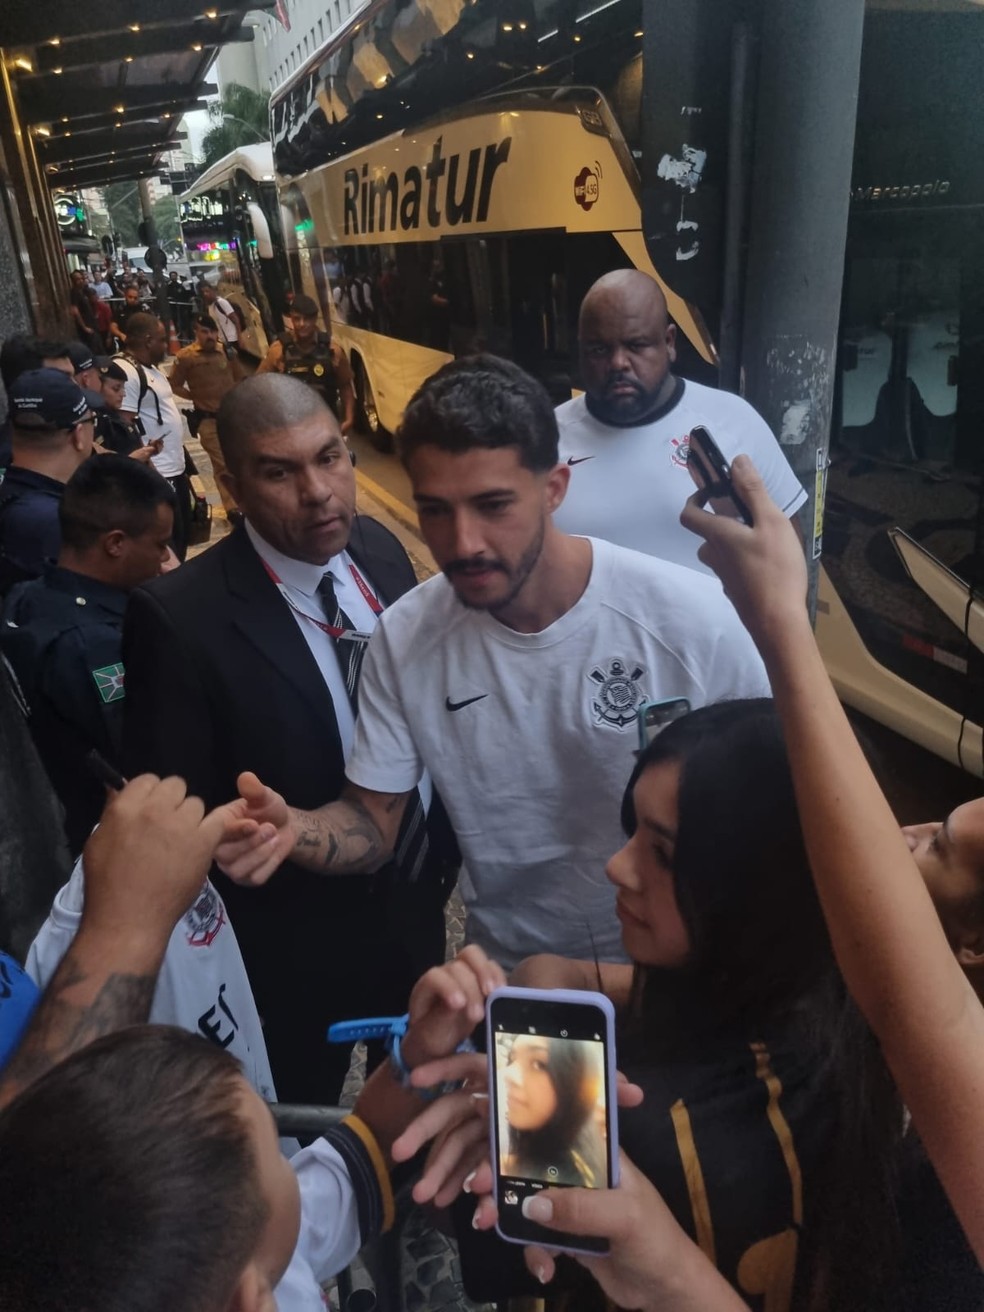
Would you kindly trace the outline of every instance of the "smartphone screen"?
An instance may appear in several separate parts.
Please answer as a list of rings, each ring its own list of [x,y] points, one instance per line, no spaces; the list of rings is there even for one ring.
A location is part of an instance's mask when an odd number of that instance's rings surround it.
[[[610,1002],[599,993],[508,989],[493,993],[488,1008],[490,1079],[493,1101],[491,1124],[493,1166],[496,1172],[497,1228],[504,1239],[594,1253],[608,1252],[607,1240],[567,1235],[540,1226],[522,1216],[522,1200],[542,1189],[556,1187],[611,1188],[617,1181],[617,1119],[614,1098],[614,1015]]]
[[[682,717],[690,712],[691,708],[688,698],[679,697],[644,703],[638,710],[639,750],[644,750],[671,722]]]

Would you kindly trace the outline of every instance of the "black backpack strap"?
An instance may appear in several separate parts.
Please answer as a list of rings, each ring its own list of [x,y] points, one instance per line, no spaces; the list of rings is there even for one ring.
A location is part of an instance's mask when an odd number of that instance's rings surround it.
[[[154,390],[150,388],[146,373],[141,364],[126,352],[121,352],[118,357],[133,367],[137,373],[139,386],[138,401],[138,415],[145,397],[150,392],[154,399],[158,424],[163,426],[163,420],[159,398]]]

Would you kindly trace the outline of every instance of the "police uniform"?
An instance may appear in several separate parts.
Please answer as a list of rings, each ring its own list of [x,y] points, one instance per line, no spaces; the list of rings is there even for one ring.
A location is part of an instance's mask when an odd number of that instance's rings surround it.
[[[237,510],[236,502],[225,486],[221,476],[227,469],[217,437],[216,414],[223,398],[244,376],[238,361],[234,356],[227,357],[225,351],[220,348],[205,350],[196,342],[179,351],[170,378],[172,389],[180,395],[187,391],[195,406],[195,432],[211,462],[214,479],[226,513]]]
[[[57,557],[61,540],[59,508],[66,484],[41,473],[14,465],[7,470],[0,489],[0,594],[21,580],[35,578],[41,574],[45,559]]]
[[[105,798],[104,790],[85,764],[85,756],[93,747],[111,764],[119,764],[123,713],[122,623],[128,594],[122,590],[54,564],[47,564],[42,578],[17,585],[4,602],[0,631],[0,647],[12,667],[31,711],[30,726],[41,759],[65,810],[65,827],[73,854],[78,854],[101,812]]]
[[[278,339],[282,349],[282,372],[299,379],[319,392],[340,423],[344,417],[340,412],[340,394],[344,387],[351,384],[351,370],[343,351],[333,344],[329,336],[318,331],[311,351],[302,352],[291,334],[281,334]]]

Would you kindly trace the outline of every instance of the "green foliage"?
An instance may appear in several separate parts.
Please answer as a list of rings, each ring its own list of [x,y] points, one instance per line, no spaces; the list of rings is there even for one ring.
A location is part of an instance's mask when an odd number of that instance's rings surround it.
[[[152,214],[156,229],[159,244],[164,246],[180,239],[180,231],[178,207],[176,199],[173,195],[164,195],[155,202],[152,208]]]
[[[135,180],[110,183],[105,187],[103,193],[105,206],[110,216],[114,231],[120,233],[124,247],[137,245],[137,228],[142,216],[140,206],[138,185]]]
[[[223,89],[220,101],[208,107],[212,124],[202,139],[203,166],[207,168],[235,148],[269,140],[269,96],[252,90],[237,83],[231,83]]]

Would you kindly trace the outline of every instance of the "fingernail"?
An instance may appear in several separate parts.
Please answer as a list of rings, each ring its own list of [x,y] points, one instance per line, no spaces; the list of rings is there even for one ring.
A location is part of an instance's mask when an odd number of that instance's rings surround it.
[[[464,1179],[462,1187],[464,1192],[470,1193],[472,1184],[477,1174],[477,1170],[473,1170]]]
[[[545,1285],[547,1282],[547,1277],[546,1268],[542,1265],[538,1265],[535,1270],[535,1274],[536,1278],[541,1285]]]
[[[521,1209],[522,1214],[525,1218],[539,1222],[549,1222],[553,1216],[553,1205],[550,1199],[539,1194],[534,1194],[524,1198]]]
[[[473,1229],[478,1230],[479,1228],[479,1208],[476,1209],[471,1221],[471,1225]]]

